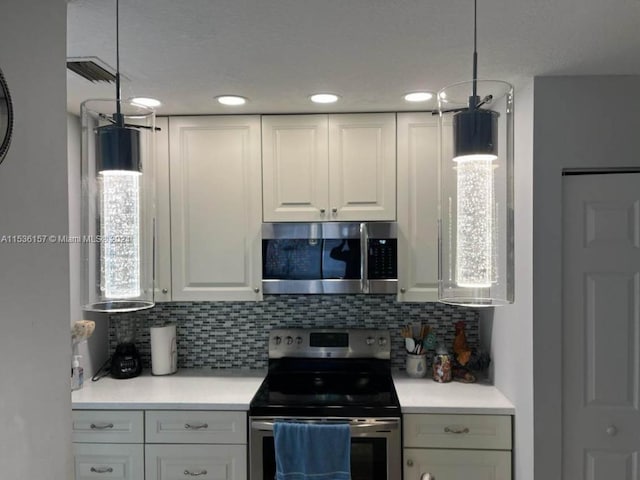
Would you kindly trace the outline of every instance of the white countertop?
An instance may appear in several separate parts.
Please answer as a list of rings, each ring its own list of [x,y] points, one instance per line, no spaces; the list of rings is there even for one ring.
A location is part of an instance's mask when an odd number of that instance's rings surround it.
[[[134,379],[118,380],[107,377],[96,382],[86,381],[83,388],[72,393],[72,409],[147,410],[248,410],[250,402],[261,383],[266,372],[258,370],[180,370],[173,376],[153,376],[146,372]],[[495,386],[482,383],[466,384],[455,382],[440,384],[428,379],[413,379],[401,372],[393,375],[395,385],[403,413],[498,414],[515,414],[514,407]]]
[[[465,384],[460,382],[438,383],[429,378],[410,378],[402,371],[393,375],[394,382],[403,413],[479,414],[515,415],[515,406],[494,386],[483,382]]]
[[[167,376],[153,376],[147,372],[136,378],[119,380],[108,377],[103,378],[96,382],[86,381],[82,389],[72,392],[72,409],[112,409],[127,410],[134,409],[179,410],[248,410],[250,402],[265,376],[265,372],[258,370],[195,370],[179,370],[176,374]]]

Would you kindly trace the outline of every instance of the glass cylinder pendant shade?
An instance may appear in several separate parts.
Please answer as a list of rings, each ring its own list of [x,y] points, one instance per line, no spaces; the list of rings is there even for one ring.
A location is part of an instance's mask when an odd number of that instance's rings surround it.
[[[88,100],[81,105],[82,125],[82,218],[81,256],[82,270],[82,308],[87,311],[124,312],[151,308],[154,304],[154,258],[155,178],[153,166],[155,115],[152,109],[125,101],[111,100]]]
[[[464,82],[444,88],[438,94],[440,140],[439,191],[439,302],[477,307],[484,306],[497,306],[512,303],[514,299],[513,186],[513,86],[503,81],[480,81],[476,81],[477,95],[473,96],[473,82]]]

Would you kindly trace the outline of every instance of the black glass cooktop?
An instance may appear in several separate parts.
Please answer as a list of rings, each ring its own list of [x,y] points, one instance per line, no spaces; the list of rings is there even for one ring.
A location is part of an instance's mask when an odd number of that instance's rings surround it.
[[[250,404],[250,415],[255,416],[322,416],[361,417],[399,416],[400,412],[399,404],[388,366],[370,361],[360,362],[354,360],[331,362],[316,364],[312,361],[302,361],[272,364],[268,374]]]

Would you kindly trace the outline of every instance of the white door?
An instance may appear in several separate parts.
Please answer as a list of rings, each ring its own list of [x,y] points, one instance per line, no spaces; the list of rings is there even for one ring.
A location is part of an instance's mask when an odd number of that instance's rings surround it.
[[[568,480],[636,480],[640,479],[640,273],[640,174],[623,174],[573,175],[564,177],[563,222],[563,479]]]
[[[263,216],[265,222],[306,221],[321,221],[329,219],[328,210],[328,115],[276,115],[262,117],[263,171]]]
[[[396,219],[396,170],[395,113],[386,114],[341,114],[329,115],[329,180],[330,220],[337,221],[385,220],[392,221]]]
[[[176,301],[209,300],[261,300],[261,203],[260,120],[258,116],[170,117],[170,177],[171,199],[172,299]]]

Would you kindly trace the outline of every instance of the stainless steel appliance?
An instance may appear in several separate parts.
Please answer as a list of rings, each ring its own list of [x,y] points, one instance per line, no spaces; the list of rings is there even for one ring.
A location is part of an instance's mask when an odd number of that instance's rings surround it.
[[[275,475],[275,455],[273,435],[273,426],[276,421],[318,422],[333,422],[348,423],[351,427],[351,480],[395,480],[401,478],[401,415],[399,403],[390,373],[390,336],[388,331],[357,329],[350,330],[278,329],[269,334],[269,369],[266,377],[250,404],[249,442],[250,456],[250,479],[255,480],[272,480]]]
[[[296,294],[391,293],[397,292],[397,224],[392,222],[370,222],[360,223],[329,222],[325,223],[265,223],[262,228],[263,270],[263,292],[269,294],[291,293]]]

